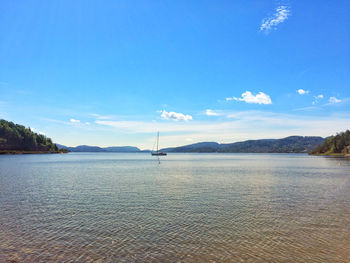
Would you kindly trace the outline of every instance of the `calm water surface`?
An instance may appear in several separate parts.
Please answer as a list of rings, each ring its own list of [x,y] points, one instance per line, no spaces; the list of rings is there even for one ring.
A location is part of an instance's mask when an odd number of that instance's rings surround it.
[[[350,160],[345,158],[313,157],[295,154],[171,154],[161,159],[160,166],[151,154],[78,153],[56,155],[14,155],[0,156],[0,262],[247,262],[350,262]]]

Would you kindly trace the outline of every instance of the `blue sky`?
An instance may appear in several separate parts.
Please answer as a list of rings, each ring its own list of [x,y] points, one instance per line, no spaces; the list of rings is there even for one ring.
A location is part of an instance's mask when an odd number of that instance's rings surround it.
[[[121,145],[131,145],[143,148],[152,148],[156,132],[161,131],[161,146],[176,146],[202,141],[232,142],[249,139],[268,138],[279,138],[291,135],[313,135],[326,136],[350,128],[350,1],[172,1],[30,1],[9,0],[0,2],[0,32],[2,36],[0,43],[0,117],[32,128],[36,131],[44,133],[58,143],[73,146],[83,144],[104,146]]]

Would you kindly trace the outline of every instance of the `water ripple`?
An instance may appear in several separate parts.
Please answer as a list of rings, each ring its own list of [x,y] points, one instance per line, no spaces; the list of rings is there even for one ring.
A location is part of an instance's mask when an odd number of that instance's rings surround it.
[[[350,163],[344,159],[342,166],[338,166],[339,160],[330,158],[317,158],[304,155],[184,154],[169,155],[160,166],[148,155],[138,154],[69,154],[62,156],[39,156],[35,158],[23,156],[0,156],[0,262],[246,262],[349,262],[350,254]]]

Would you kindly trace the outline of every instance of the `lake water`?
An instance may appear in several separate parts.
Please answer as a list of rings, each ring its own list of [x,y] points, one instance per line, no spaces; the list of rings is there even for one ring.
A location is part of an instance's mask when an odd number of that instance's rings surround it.
[[[350,262],[350,159],[308,156],[301,154],[171,154],[161,158],[160,164],[150,154],[140,153],[129,154],[115,153],[71,153],[46,155],[12,155],[0,156],[0,262],[248,262]]]

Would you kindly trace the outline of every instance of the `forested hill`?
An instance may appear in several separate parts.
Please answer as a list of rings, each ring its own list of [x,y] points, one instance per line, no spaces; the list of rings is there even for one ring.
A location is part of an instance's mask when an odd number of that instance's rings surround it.
[[[324,138],[320,137],[309,136],[305,137],[301,136],[292,136],[281,139],[273,139],[251,140],[246,141],[227,144],[219,144],[215,142],[204,142],[195,144],[172,148],[167,148],[160,150],[167,152],[217,152],[240,153],[296,153],[309,152],[314,149],[324,141]]]
[[[13,152],[52,152],[60,152],[60,149],[53,143],[51,139],[41,134],[35,133],[30,129],[18,124],[1,119],[0,122],[0,153]]]
[[[327,138],[322,145],[318,146],[315,150],[310,153],[315,155],[319,154],[324,155],[337,155],[337,154],[341,155],[345,155],[350,154],[350,130],[346,130],[345,132],[342,132],[336,135],[337,136],[332,136]]]

